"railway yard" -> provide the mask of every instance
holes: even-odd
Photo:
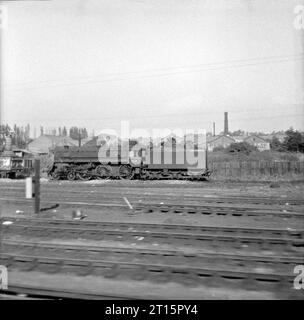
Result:
[[[25,181],[4,179],[0,182],[1,224],[1,264],[8,267],[8,289],[2,292],[5,297],[34,298],[142,299],[304,299],[304,291],[294,289],[294,268],[298,265],[304,265],[304,183],[282,183],[274,189],[266,182],[237,182],[233,183],[177,181],[137,181],[133,180],[57,181],[41,179],[41,213],[34,214],[34,199],[25,199]],[[75,211],[81,212],[81,217],[73,215]]]

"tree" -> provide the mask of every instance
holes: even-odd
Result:
[[[67,130],[65,126],[64,126],[62,131],[62,135],[65,136],[67,136]]]
[[[80,139],[84,139],[88,137],[87,129],[85,128],[79,128],[75,126],[73,127],[71,127],[69,131],[69,135],[72,139],[77,140],[80,138]]]
[[[78,129],[78,127],[74,127],[76,126],[72,127],[69,129],[69,136],[73,139],[78,140],[79,136]]]
[[[233,136],[241,136],[245,135],[245,132],[244,131],[239,129],[240,130],[234,131],[230,134]]]
[[[304,134],[296,130],[295,131],[292,127],[285,132],[286,136],[283,143],[287,151],[294,152],[300,152],[304,153]]]
[[[86,128],[80,128],[80,131],[79,129],[81,136],[82,140],[83,139],[88,137],[88,133]]]
[[[284,143],[280,142],[278,138],[275,136],[273,136],[272,140],[270,142],[270,148],[275,151],[286,151],[286,145],[285,147]]]
[[[4,125],[0,125],[0,152],[2,152],[4,148],[4,146],[6,139],[5,139],[7,135],[8,135],[11,130],[11,128],[6,124],[7,125],[2,124]]]

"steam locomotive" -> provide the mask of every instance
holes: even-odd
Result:
[[[183,180],[205,180],[209,177],[211,173],[208,169],[207,162],[207,151],[205,145],[201,146],[195,144],[187,148],[187,143],[180,145],[173,141],[169,143],[163,142],[158,145],[153,145],[152,141],[149,145],[137,144],[133,145],[129,142],[120,142],[115,145],[89,146],[76,147],[72,146],[55,147],[53,150],[54,156],[54,162],[48,173],[54,180],[64,179],[71,180],[108,179],[134,179],[134,178],[146,180],[174,179]]]

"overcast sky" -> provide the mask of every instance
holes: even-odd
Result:
[[[203,128],[210,132],[215,121],[217,133],[223,130],[223,111],[229,112],[229,130],[268,131],[293,128],[304,130],[303,31],[294,28],[294,7],[304,2],[300,0],[84,0],[58,0],[54,1],[29,1],[5,3],[8,15],[8,24],[2,32],[2,67],[3,113],[4,121],[10,123],[40,125],[51,127],[79,125],[97,131],[107,127],[117,129],[121,120],[130,120],[132,128]]]

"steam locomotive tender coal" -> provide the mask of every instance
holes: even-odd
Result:
[[[54,164],[48,173],[55,180],[63,179],[74,180],[88,180],[92,178],[99,179],[132,179],[134,178],[146,180],[172,179],[187,180],[206,180],[210,175],[207,165],[207,152],[206,148],[200,148],[196,145],[192,150],[188,149],[184,146],[177,146],[176,144],[166,145],[166,143],[162,143],[158,146],[149,145],[149,146],[134,145],[131,149],[129,143],[126,145],[119,143],[116,147],[112,147],[108,149],[104,146],[91,146],[73,147],[67,146],[54,148]],[[192,161],[189,162],[189,153]]]

